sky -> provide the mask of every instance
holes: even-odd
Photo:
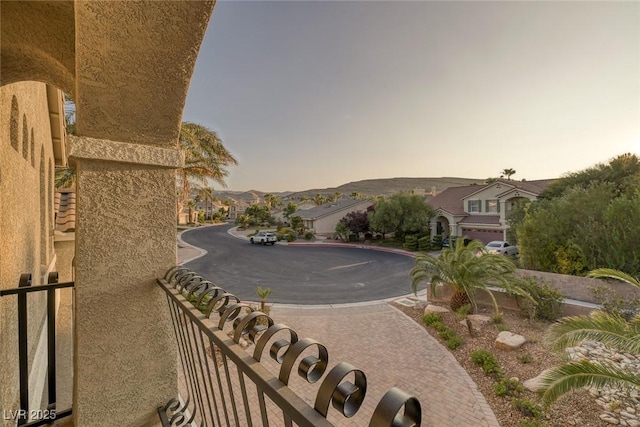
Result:
[[[330,187],[366,179],[401,177],[458,177],[482,179],[499,176],[504,168],[516,169],[513,179],[548,179],[584,169],[630,151],[640,155],[640,2],[603,2],[366,1],[217,1],[197,60],[182,120],[200,123],[215,131],[238,161],[226,180],[229,190],[292,191]]]

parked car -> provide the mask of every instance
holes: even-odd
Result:
[[[250,242],[251,244],[255,243],[259,243],[263,245],[269,244],[274,245],[277,240],[275,233],[265,232],[259,232],[253,236],[250,237]]]
[[[443,248],[447,248],[450,247],[450,241],[449,237],[445,237],[442,241],[442,246]],[[453,244],[455,245],[455,243],[457,239],[458,238],[454,237],[452,239]]]
[[[516,256],[520,253],[516,245],[511,245],[505,241],[490,241],[485,247],[486,253],[491,253],[512,256]]]

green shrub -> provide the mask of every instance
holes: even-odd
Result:
[[[522,315],[531,319],[537,318],[537,319],[553,321],[558,319],[561,315],[561,304],[563,300],[562,295],[547,282],[538,282],[538,280],[532,277],[524,278],[520,288],[529,294],[535,302],[535,304],[526,297],[516,296],[520,310]]]
[[[416,251],[418,248],[418,241],[416,236],[414,235],[406,235],[404,239],[403,248],[408,251]]]
[[[308,240],[312,240],[314,238],[314,234],[311,232],[306,232],[304,236],[305,239]]]
[[[548,425],[538,420],[525,420],[519,422],[518,427],[545,427]]]
[[[471,352],[471,360],[482,368],[485,375],[490,375],[496,377],[502,377],[502,371],[500,367],[496,358],[490,351],[481,349]]]
[[[456,349],[463,344],[464,344],[464,340],[461,338],[457,336],[453,336],[446,340],[445,345],[446,343],[447,348],[452,350]]]
[[[421,251],[429,251],[431,247],[431,240],[429,236],[425,236],[418,239],[418,249]]]
[[[527,364],[532,362],[533,360],[533,358],[530,353],[526,353],[522,355],[521,355],[518,357],[519,361],[523,364]]]
[[[537,404],[528,399],[515,399],[513,402],[513,406],[517,409],[524,415],[528,417],[538,419],[542,417],[544,413],[541,407]]]
[[[422,321],[428,326],[432,326],[436,323],[442,323],[442,317],[440,313],[431,312],[426,314],[422,317]]]
[[[471,304],[466,304],[464,305],[463,305],[455,311],[456,317],[460,319],[465,319],[468,315],[472,308]]]
[[[503,378],[494,384],[494,391],[496,395],[501,397],[518,395],[524,391],[523,387],[517,380],[513,379],[509,379]]]
[[[296,240],[297,236],[295,235],[296,234],[291,232],[285,235],[287,242],[291,242]]]
[[[436,329],[436,331],[440,332],[444,330],[447,330],[448,328],[444,323],[440,322],[436,323],[435,322],[432,326]]]
[[[618,296],[612,289],[602,286],[592,287],[591,290],[597,302],[602,305],[602,309],[606,312],[613,315],[619,316],[629,321],[638,314],[640,314],[640,298],[629,295],[626,298]]]
[[[439,330],[438,329],[438,334],[441,339],[445,341],[446,341],[456,336],[455,332],[451,329],[445,326],[445,327]]]

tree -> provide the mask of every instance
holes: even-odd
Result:
[[[256,204],[249,206],[245,211],[245,215],[249,216],[249,223],[252,220],[257,223],[270,222],[271,218],[269,207],[265,205],[257,205]]]
[[[391,232],[395,233],[396,238],[401,239],[407,234],[420,234],[429,232],[430,219],[434,216],[434,211],[432,207],[426,203],[425,198],[419,195],[405,193],[395,193],[388,198],[381,201],[377,204],[369,219],[371,230],[384,234]]]
[[[185,152],[185,166],[177,171],[177,179],[180,196],[179,203],[184,204],[190,197],[191,183],[195,182],[206,186],[210,179],[226,188],[225,179],[229,173],[226,167],[239,164],[234,157],[224,146],[215,132],[199,124],[184,121],[180,129],[179,148]]]
[[[303,222],[302,218],[299,216],[292,216],[290,219],[290,224],[293,230],[294,230],[300,235],[304,233],[304,229]]]
[[[369,231],[369,221],[368,217],[367,212],[355,211],[349,213],[343,217],[340,221],[340,223],[344,223],[349,230],[359,238],[360,233],[365,233]]]
[[[640,157],[634,154],[626,153],[610,160],[609,163],[601,163],[589,168],[577,172],[571,173],[560,179],[552,183],[540,194],[540,198],[545,199],[551,199],[560,197],[566,193],[571,187],[587,188],[595,183],[610,183],[614,185],[616,197],[623,194],[632,194],[640,185]]]
[[[276,206],[280,203],[280,201],[279,197],[271,193],[265,193],[264,198],[265,202],[270,209]]]
[[[356,191],[350,193],[350,198],[356,200],[361,199],[363,198],[362,194]]]
[[[297,205],[292,202],[288,202],[288,203],[285,208],[284,207],[283,214],[284,218],[289,219],[291,215],[297,211]]]
[[[436,295],[436,287],[440,284],[452,286],[455,292],[450,301],[450,307],[454,311],[467,304],[471,305],[473,311],[477,311],[476,294],[478,290],[485,291],[491,297],[495,312],[499,314],[499,307],[489,287],[498,287],[506,289],[516,294],[532,298],[517,285],[518,280],[515,275],[516,265],[507,257],[501,255],[484,253],[484,243],[474,240],[465,245],[459,238],[454,248],[445,248],[439,257],[422,252],[416,256],[416,264],[410,273],[413,292],[417,293],[418,286],[425,282],[429,283],[432,294]]]
[[[205,201],[205,219],[212,219],[213,214],[212,209],[213,211],[213,202],[215,199],[212,188],[208,186],[204,186],[206,187],[201,188],[199,192],[201,199]]]
[[[317,207],[318,206],[324,204],[328,202],[328,198],[321,194],[316,194],[316,195],[313,199],[313,201]]]
[[[510,168],[506,169],[503,169],[502,174],[502,176],[506,176],[507,179],[510,180],[512,175],[513,175],[517,172],[514,169]]]
[[[563,318],[549,329],[547,337],[556,351],[563,351],[567,348],[575,346],[586,340],[593,341],[598,341],[608,347],[615,348],[621,353],[640,354],[640,314],[628,321],[619,316],[607,313],[601,310],[597,310],[588,316],[578,316]],[[586,360],[568,362],[553,368],[546,372],[541,379],[542,397],[544,404],[549,405],[566,392],[583,387],[626,386],[640,387],[640,374],[617,368],[610,364],[598,363]],[[589,277],[602,278],[611,278],[623,281],[635,287],[640,288],[640,279],[620,271],[611,269],[596,269],[589,273]]]
[[[348,241],[348,237],[351,232],[351,231],[344,221],[340,221],[336,224],[335,233],[335,238],[338,239],[343,240],[341,241],[346,242]]]
[[[616,188],[613,183],[603,182],[595,182],[585,188],[578,186],[567,189],[562,196],[532,203],[524,208],[524,217],[520,211],[514,218],[509,218],[510,225],[516,234],[520,252],[520,259],[524,268],[567,274],[581,275],[590,270],[603,267],[618,269],[635,275],[640,261],[640,254],[637,250],[637,243],[640,239],[640,227],[636,227],[640,220],[640,191],[630,195],[616,196]]]

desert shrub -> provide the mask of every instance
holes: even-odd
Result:
[[[465,319],[468,315],[472,308],[471,304],[464,304],[455,311],[455,314],[457,318],[461,319]]]
[[[638,297],[627,296],[626,298],[618,296],[612,289],[601,286],[590,288],[597,302],[602,305],[602,309],[607,313],[624,318],[625,320],[630,321],[635,316],[640,313],[640,298]]]
[[[517,297],[518,305],[522,315],[531,319],[537,318],[543,320],[556,321],[561,315],[561,303],[563,299],[562,295],[547,282],[539,282],[534,278],[530,277],[524,279],[520,287],[530,295],[535,300],[535,304],[530,300],[524,297]]]
[[[526,353],[519,356],[518,359],[521,362],[519,363],[526,364],[531,363],[533,360],[533,358],[531,354],[530,353]]]
[[[437,331],[440,338],[446,341],[456,336],[455,331],[445,326],[445,327]]]
[[[545,427],[548,425],[538,420],[524,420],[519,422],[518,427]]]
[[[503,378],[494,384],[494,391],[496,395],[501,397],[518,395],[524,391],[523,386],[515,379],[511,379]]]
[[[472,361],[481,367],[485,375],[490,375],[496,377],[502,377],[502,371],[500,367],[496,358],[490,351],[481,349],[471,352],[471,357]]]
[[[437,323],[442,323],[442,317],[440,313],[431,312],[426,314],[422,317],[423,322],[428,326],[432,326]]]
[[[296,240],[297,237],[295,233],[291,232],[287,234],[286,233],[285,237],[287,241],[287,242],[291,242]]]
[[[463,344],[464,344],[464,340],[461,338],[457,336],[453,336],[448,339],[447,339],[445,343],[448,349],[454,350]]]
[[[307,232],[304,234],[304,238],[307,240],[312,240],[314,238],[314,234],[311,232]]]
[[[521,412],[525,416],[537,419],[541,418],[544,414],[542,408],[537,404],[528,399],[515,399],[513,402],[513,406]]]
[[[440,332],[448,329],[448,328],[444,323],[440,322],[439,322],[432,325],[436,331]]]

